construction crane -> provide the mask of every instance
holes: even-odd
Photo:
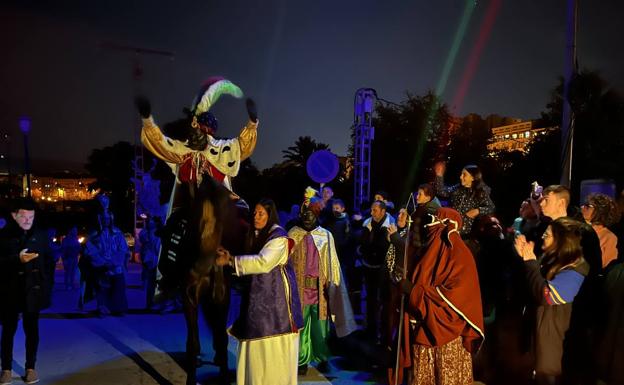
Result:
[[[135,96],[139,94],[141,81],[143,74],[143,68],[141,60],[143,56],[159,56],[175,60],[175,55],[173,52],[121,44],[110,42],[101,42],[98,47],[105,49],[115,51],[134,53],[134,58],[132,68],[132,73]],[[134,134],[134,180],[139,182],[144,174],[143,147],[140,142],[140,130],[133,119]],[[137,237],[137,229],[142,228],[144,220],[137,216],[137,205],[138,201],[137,190],[135,187],[134,192],[134,214],[133,226],[134,236]]]

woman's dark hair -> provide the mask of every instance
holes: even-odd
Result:
[[[550,223],[553,239],[553,244],[544,251],[546,255],[554,257],[548,267],[546,277],[547,280],[551,280],[559,271],[565,267],[573,264],[583,257],[583,250],[581,246],[582,229],[583,223],[568,217],[562,217]]]
[[[374,195],[380,195],[384,200],[388,200],[389,198],[389,196],[387,192],[382,190],[378,190]]]
[[[485,182],[484,184],[482,173],[480,169],[477,165],[471,164],[464,167],[464,168],[473,178],[471,188],[473,196],[474,196],[480,199],[484,197],[487,193],[485,190]]]
[[[423,183],[418,186],[417,191],[419,190],[423,190],[424,194],[432,199],[435,198],[435,193],[434,189],[432,185],[428,183]]]
[[[279,225],[279,218],[276,206],[273,200],[266,198],[262,198],[256,205],[262,206],[266,211],[268,215],[268,218],[266,226],[257,232],[252,225],[250,228],[246,238],[245,249],[247,253],[255,253],[259,252],[266,242],[268,238],[273,225]]]
[[[621,215],[619,208],[615,201],[610,197],[604,194],[595,193],[597,194],[590,194],[587,198],[587,203],[593,207],[594,209],[593,215],[590,223],[602,225],[607,227],[619,222]]]

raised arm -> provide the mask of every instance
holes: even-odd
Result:
[[[257,140],[257,133],[258,121],[254,122],[250,120],[242,129],[238,137],[240,147],[241,155],[241,161],[251,156],[255,148]]]
[[[250,156],[255,149],[257,138],[258,114],[256,105],[253,99],[247,97],[246,104],[246,108],[248,113],[249,119],[248,123],[241,131],[238,138],[241,151],[241,156],[240,161],[242,161]]]
[[[141,140],[145,147],[157,157],[166,162],[174,164],[182,164],[186,156],[191,150],[185,146],[182,142],[168,138],[162,133],[160,129],[155,123],[151,114],[151,105],[149,100],[143,96],[138,96],[135,100],[135,105],[142,119],[143,125],[141,133]]]
[[[160,129],[155,123],[152,116],[147,118],[143,118],[143,125],[141,133],[141,140],[145,147],[157,157],[166,162],[174,164],[180,164],[184,162],[186,155],[193,151],[185,146],[181,141],[170,139],[163,134]]]
[[[446,199],[450,197],[450,196],[454,191],[458,189],[459,185],[459,184],[451,186],[446,186],[444,183],[444,177],[442,176],[437,176],[436,175],[434,184],[436,196],[440,198]]]

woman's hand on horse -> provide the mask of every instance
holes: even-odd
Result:
[[[231,264],[231,262],[233,258],[229,252],[229,251],[222,247],[218,247],[216,251],[217,253],[216,264],[219,266],[225,266]]]

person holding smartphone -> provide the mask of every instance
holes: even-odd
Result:
[[[54,262],[46,233],[33,227],[35,216],[35,203],[30,199],[25,198],[16,202],[11,213],[13,220],[0,232],[0,316],[2,324],[0,351],[2,371],[0,375],[0,384],[7,385],[12,382],[13,344],[20,314],[22,314],[23,326],[26,339],[26,349],[25,374],[22,379],[27,385],[40,382],[35,367],[39,339],[39,312],[50,306],[50,296],[53,282]]]

